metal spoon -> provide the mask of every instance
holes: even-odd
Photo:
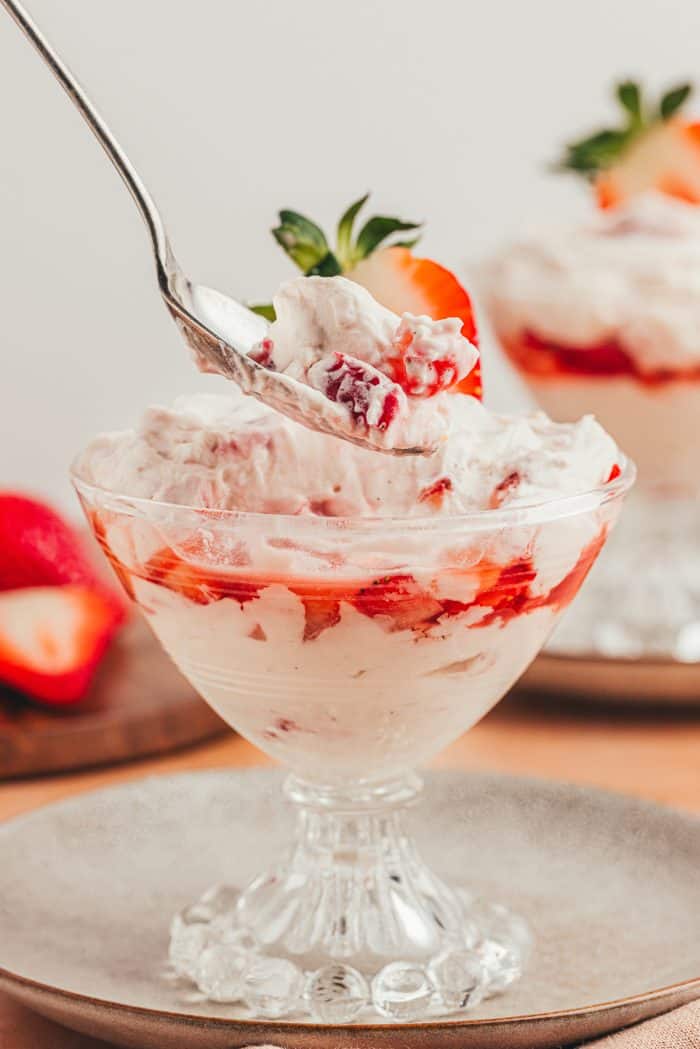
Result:
[[[112,133],[75,78],[44,37],[21,4],[15,0],[0,0],[55,76],[81,114],[127,186],[147,226],[152,244],[160,293],[186,342],[207,368],[235,381],[243,391],[310,428],[341,437],[365,448],[396,454],[425,454],[434,448],[414,447],[387,447],[369,434],[358,432],[349,416],[341,407],[302,383],[282,374],[269,371],[246,355],[267,334],[267,322],[240,303],[208,287],[191,283],[176,261],[163,221],[148,190]]]

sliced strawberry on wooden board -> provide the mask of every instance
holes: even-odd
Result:
[[[478,341],[474,312],[469,296],[453,273],[433,260],[415,257],[412,250],[419,236],[406,243],[397,240],[395,235],[415,234],[421,225],[385,216],[374,216],[366,221],[355,238],[353,231],[356,217],[369,197],[365,195],[346,210],[338,225],[336,248],[332,249],[322,229],[306,217],[287,209],[279,213],[280,223],[272,232],[279,244],[306,275],[325,276],[344,275],[365,287],[377,301],[400,316],[407,313],[439,320],[458,318],[462,323],[462,335],[477,347]],[[455,391],[481,398],[482,390],[480,364],[478,358],[471,371],[451,388]],[[269,319],[274,319],[274,309],[270,304],[250,307]]]
[[[113,604],[101,594],[86,586],[71,585],[27,587],[0,592],[0,682],[45,703],[59,705],[75,703],[86,695],[104,653],[119,623],[119,616]]]
[[[98,575],[89,556],[85,539],[50,507],[39,501],[18,493],[4,491],[0,496],[0,590],[10,590],[24,587],[49,586],[70,583],[99,583]]]
[[[665,93],[657,104],[649,104],[638,84],[628,81],[616,85],[616,97],[623,111],[623,122],[616,127],[604,129],[568,145],[558,167],[584,176],[592,182],[601,208],[614,207],[646,191],[654,190],[692,204],[700,204],[700,124],[683,118],[679,113],[693,90],[690,84],[682,84]]]

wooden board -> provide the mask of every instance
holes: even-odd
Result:
[[[0,690],[0,779],[56,772],[123,761],[164,752],[211,737],[227,730],[225,725],[188,684],[162,650],[141,618],[137,616],[121,633],[104,660],[90,695],[79,706],[53,710],[30,703],[14,694]]]

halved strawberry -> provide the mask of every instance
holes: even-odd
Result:
[[[60,705],[74,703],[85,696],[118,621],[113,603],[88,586],[72,585],[26,587],[0,592],[0,681],[45,703]]]
[[[257,597],[261,586],[256,582],[252,582],[236,574],[227,572],[224,566],[217,570],[186,560],[169,547],[164,547],[155,553],[146,563],[141,574],[146,579],[181,594],[189,600],[199,604],[207,604],[226,598],[231,598],[243,604]]]
[[[387,238],[420,229],[418,224],[384,216],[374,216],[365,222],[355,238],[353,232],[355,219],[368,198],[366,194],[348,208],[339,222],[336,247],[333,251],[322,229],[304,216],[289,210],[280,211],[280,224],[272,231],[277,241],[306,275],[327,276],[344,275],[365,287],[379,303],[398,314],[426,315],[433,320],[459,318],[462,322],[462,335],[477,347],[478,341],[474,313],[469,295],[449,270],[430,259],[416,257],[412,250],[419,236],[408,242],[393,241],[386,245]],[[480,398],[482,391],[480,364],[478,360],[470,372],[450,389]],[[250,307],[270,319],[274,319],[274,309],[270,304]]]
[[[86,543],[82,536],[47,505],[34,499],[15,492],[2,492],[0,496],[0,591],[39,586],[50,586],[71,583],[85,583],[100,588],[102,583],[88,554]]]
[[[378,578],[357,590],[352,598],[353,605],[361,613],[372,618],[378,618],[385,623],[391,632],[430,626],[444,612],[442,603],[425,591],[410,574],[398,574]]]
[[[686,121],[678,115],[691,92],[691,85],[683,84],[667,92],[656,105],[651,106],[644,100],[640,86],[628,80],[616,87],[616,96],[624,112],[624,122],[620,127],[600,131],[568,146],[559,167],[585,176],[593,183],[599,205],[603,208],[613,207],[645,191],[654,190],[694,204],[700,204],[700,123]]]
[[[599,174],[594,181],[598,202],[602,208],[613,207],[642,192],[653,189],[693,204],[700,204],[700,141],[697,124],[688,125],[679,118],[658,124],[630,143],[618,162]]]
[[[418,258],[406,247],[395,246],[379,250],[360,262],[346,275],[365,287],[377,301],[394,312],[430,316],[434,321],[454,317],[462,320],[462,335],[474,345],[479,345],[474,314],[470,298],[455,276],[447,269],[430,259]],[[457,391],[482,399],[482,389],[480,363],[478,359],[472,370],[454,387]]]

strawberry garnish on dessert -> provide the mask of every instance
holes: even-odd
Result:
[[[683,84],[666,92],[655,106],[647,103],[638,84],[628,81],[617,85],[616,96],[625,116],[619,127],[604,129],[567,146],[558,168],[585,176],[593,183],[599,204],[603,208],[611,208],[645,191],[654,190],[693,204],[700,204],[700,122],[687,120],[679,114],[692,91],[690,84]]]
[[[106,648],[125,616],[125,605],[96,572],[83,540],[53,509],[38,501],[17,493],[0,493],[0,682],[50,704],[70,704],[84,697],[93,679]]]
[[[389,633],[410,630],[419,640],[444,619],[470,614],[470,628],[486,627],[549,606],[560,608],[568,604],[578,590],[604,542],[606,533],[604,528],[584,551],[569,573],[547,593],[533,593],[532,588],[538,574],[532,561],[527,556],[502,565],[485,556],[462,572],[474,595],[467,601],[442,596],[438,580],[419,582],[412,574],[401,572],[360,580],[329,575],[313,578],[253,574],[235,557],[230,564],[217,567],[192,562],[170,548],[161,548],[134,576],[167,589],[196,604],[209,604],[230,598],[243,609],[255,609],[253,604],[267,587],[285,586],[300,599],[304,611],[303,642],[313,642],[341,621],[344,606],[350,606]],[[448,479],[442,479],[425,491],[426,500],[443,498],[452,486]],[[248,636],[257,641],[268,640],[259,622],[253,622]],[[122,565],[124,575],[131,571]]]
[[[431,259],[416,257],[413,252],[418,236],[407,242],[395,239],[406,233],[415,234],[420,225],[385,216],[375,216],[365,221],[355,238],[353,224],[368,198],[366,194],[348,208],[338,224],[336,247],[332,249],[323,230],[306,217],[287,209],[279,212],[280,224],[272,231],[274,237],[306,276],[344,276],[364,286],[379,303],[400,316],[409,312],[417,320],[424,316],[434,321],[459,318],[461,334],[474,346],[478,345],[476,325],[470,297],[455,276],[447,269]],[[418,349],[409,332],[403,331],[403,341],[396,346],[395,374],[391,376],[410,396],[429,396],[444,389],[482,398],[480,365],[478,360],[460,373],[460,361],[453,356],[426,358],[426,345]],[[273,321],[276,313],[271,304],[251,308]],[[430,363],[433,381],[425,382],[417,378]]]

